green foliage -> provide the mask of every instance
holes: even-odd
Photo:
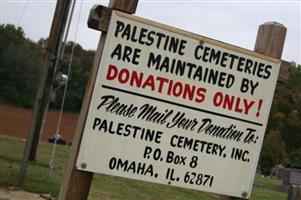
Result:
[[[16,28],[12,25],[0,25],[0,86],[0,102],[5,103],[28,107],[32,106],[35,98],[36,90],[38,85],[42,67],[42,56],[43,54],[41,48],[36,44],[25,38],[23,30],[20,27]]]
[[[289,153],[299,148],[301,143],[301,118],[296,111],[289,114],[287,118],[287,122],[285,125],[283,135],[284,140],[287,145],[287,152]]]
[[[283,164],[286,163],[286,158],[285,145],[282,139],[280,132],[271,132],[266,136],[261,153],[260,162],[260,166],[263,174],[268,175],[269,175],[270,171],[271,168],[275,165],[281,163]]]
[[[35,101],[36,93],[38,85],[40,85],[40,79],[43,68],[46,71],[43,61],[44,51],[42,47],[48,40],[42,39],[37,43],[35,43],[26,38],[21,27],[16,28],[14,25],[0,25],[0,103],[12,104],[17,106],[32,107]],[[76,44],[69,79],[67,94],[65,104],[65,110],[77,112],[80,110],[86,87],[94,55],[94,51],[85,51],[80,45]],[[67,75],[69,61],[71,54],[73,43],[69,41],[66,45],[64,58],[59,63],[58,70]],[[64,87],[60,87],[56,92],[56,100],[51,105],[53,108],[58,109],[60,108],[63,95]]]
[[[17,46],[26,46],[27,44],[27,40],[25,39],[23,29],[20,27],[17,28],[13,25],[7,24],[9,25],[2,25],[4,24],[0,25],[0,40],[1,42],[0,51],[1,55],[5,50],[5,48],[12,44],[14,44]]]
[[[76,44],[74,52],[74,56],[72,61],[71,70],[69,75],[68,88],[65,103],[64,110],[72,111],[77,112],[80,110],[81,106],[84,96],[87,83],[89,77],[89,73],[92,63],[94,55],[94,51],[85,51],[80,45]],[[66,46],[65,55],[64,59],[60,63],[59,70],[65,74],[69,73],[68,72],[68,67],[72,49],[73,42],[68,42]],[[64,90],[62,86],[56,93],[57,97],[54,103],[52,104],[53,108],[60,108]]]
[[[297,153],[301,143],[301,74],[301,70],[292,66],[290,69],[290,78],[288,83],[278,83],[276,89],[274,97],[271,111],[268,124],[267,131],[267,135],[266,135],[261,153],[261,156],[259,164],[261,168],[265,174],[269,174],[270,169],[276,164],[286,165],[288,159],[290,165],[294,165],[291,163],[299,163],[299,161],[293,159],[292,155],[301,155]],[[280,139],[280,134],[285,145],[282,145],[277,138],[278,136]],[[288,157],[285,155],[289,155]],[[274,136],[279,135],[276,137]]]
[[[300,169],[301,165],[301,148],[298,149],[293,151],[288,155],[288,160],[289,166],[294,167],[299,167]]]

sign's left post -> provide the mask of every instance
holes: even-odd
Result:
[[[64,175],[64,179],[62,184],[60,193],[59,198],[61,200],[69,199],[78,200],[87,199],[88,197],[91,181],[92,181],[93,173],[91,172],[80,171],[76,169],[76,161],[82,137],[83,130],[86,119],[91,98],[99,66],[101,59],[105,41],[106,39],[106,34],[103,30],[98,44],[98,46],[94,58],[92,69],[91,69],[89,81],[87,85],[86,91],[83,102],[76,129],[72,144],[72,148],[69,155],[69,159]],[[90,13],[89,20],[95,21],[100,23],[95,26],[106,26],[109,20],[110,16],[110,10],[114,9],[125,12],[131,14],[135,13],[138,4],[138,0],[110,0],[109,7],[101,10],[96,7],[92,8]]]

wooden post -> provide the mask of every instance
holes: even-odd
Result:
[[[257,37],[254,50],[255,52],[279,59],[281,59],[282,54],[287,30],[285,26],[282,24],[275,22],[267,22],[261,25],[260,25],[258,30]],[[281,76],[281,72],[284,73],[285,69],[280,70],[279,75],[280,77]],[[284,68],[285,61],[280,68]]]
[[[72,0],[63,0],[61,1],[57,1],[57,4],[55,14],[53,20],[49,37],[47,44],[46,51],[47,56],[46,60],[45,68],[47,68],[45,76],[46,76],[41,85],[41,91],[37,97],[37,106],[35,106],[36,109],[34,110],[31,124],[30,131],[33,136],[32,144],[30,150],[29,160],[33,162],[36,158],[36,154],[38,145],[40,138],[41,132],[43,131],[43,127],[46,119],[52,90],[55,78],[56,72],[56,68],[55,63],[58,57],[56,57],[59,50],[59,44],[62,39],[65,28]]]
[[[286,27],[283,25],[279,23],[275,22],[268,22],[259,26],[257,37],[254,50],[255,52],[263,54],[274,58],[281,59],[281,57],[284,45],[286,33]]]
[[[76,200],[80,200],[87,199],[88,197],[91,181],[92,181],[93,173],[91,172],[80,171],[76,169],[76,162],[81,140],[85,122],[87,115],[92,93],[96,79],[97,74],[106,37],[106,33],[102,32],[98,45],[94,60],[90,77],[87,87],[81,110],[76,129],[72,144],[72,148],[70,153],[67,167],[65,171],[64,178],[61,188],[59,199],[62,200],[70,200],[68,199]],[[133,0],[113,1],[111,0],[109,6],[110,8],[115,9],[132,14],[135,12],[139,0]],[[91,15],[93,15],[93,10],[91,11],[89,19],[91,19]]]
[[[281,59],[281,57],[283,49],[287,30],[285,26],[279,23],[275,22],[268,22],[259,26],[254,51],[274,58]],[[284,82],[288,81],[289,71],[289,66],[290,64],[286,61],[282,61],[281,66],[278,78],[278,81],[283,82]]]
[[[285,26],[279,23],[275,22],[268,22],[259,26],[254,51],[274,58],[281,59],[281,57],[284,45],[286,33],[286,29],[287,30]],[[236,200],[243,199],[243,198],[239,198],[227,196],[221,196],[221,200]],[[243,197],[243,193],[242,192],[242,197]]]
[[[61,40],[63,31],[65,27],[68,14],[71,2],[71,0],[63,0],[57,2],[56,8],[47,45],[45,62],[41,79],[35,102],[30,127],[26,141],[20,170],[19,175],[19,184],[22,185],[25,177],[26,172],[27,164],[29,160],[35,160],[38,143],[39,143],[40,135],[46,116],[49,104],[50,94],[53,84],[55,72],[55,56],[58,50],[59,42]]]
[[[287,200],[300,200],[301,198],[301,185],[291,185],[289,189],[288,196]]]

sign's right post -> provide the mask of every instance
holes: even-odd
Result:
[[[254,51],[274,58],[281,59],[281,57],[283,49],[287,30],[285,26],[279,23],[275,22],[267,22],[261,25],[260,25],[258,30]],[[229,196],[221,196],[221,200],[238,200],[243,198],[241,198],[233,197]]]
[[[281,59],[281,57],[283,49],[287,30],[285,26],[279,23],[275,22],[268,22],[259,26],[257,37],[254,50],[255,52],[263,54],[274,58]]]

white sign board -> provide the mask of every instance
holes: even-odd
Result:
[[[240,197],[249,197],[264,135],[280,65],[280,61],[240,48],[133,16],[113,11],[96,82],[85,126],[77,163],[77,169],[94,172],[199,190]]]

